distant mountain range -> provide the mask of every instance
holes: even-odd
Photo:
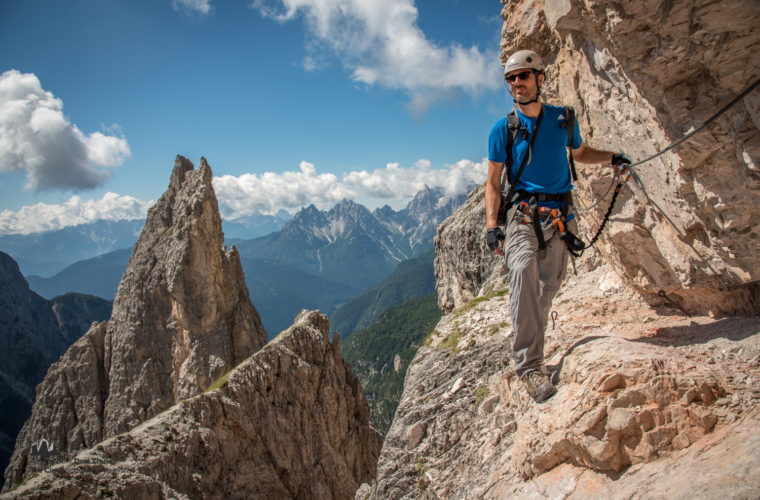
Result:
[[[25,276],[52,277],[67,267],[77,262],[106,254],[120,249],[132,249],[138,238],[145,221],[141,220],[100,221],[68,227],[62,229],[28,234],[24,235],[20,234],[0,235],[0,250],[12,256]],[[266,235],[279,230],[292,217],[286,212],[282,210],[275,215],[255,214],[222,221],[226,241],[245,240]]]
[[[58,230],[27,234],[0,235],[0,250],[12,256],[25,276],[33,275],[50,277],[76,262],[111,252],[118,249],[132,248],[144,224],[144,220],[126,220],[114,221],[101,220],[91,223],[68,227]]]
[[[365,304],[372,310],[366,314],[358,303],[337,317],[340,331],[346,337],[360,324],[366,326],[372,323],[385,308],[432,291],[429,284],[419,284],[428,276],[432,281],[432,250],[436,226],[466,200],[465,194],[455,197],[446,197],[441,189],[425,188],[416,195],[403,210],[395,211],[387,206],[371,212],[362,205],[345,200],[326,212],[310,206],[300,211],[278,232],[256,239],[237,243],[254,305],[258,308],[270,337],[291,324],[295,312],[312,304],[326,314],[332,315],[345,303],[384,280],[400,263],[429,252],[429,271],[424,270],[405,284],[395,283],[397,289],[382,295],[378,304],[376,295],[363,298],[360,304]],[[270,269],[258,274],[250,266],[252,262],[280,263],[281,269],[299,272],[272,275]],[[292,274],[293,279],[281,278]]]
[[[385,279],[402,262],[432,251],[436,226],[466,200],[466,194],[447,198],[440,189],[426,188],[418,193],[403,210],[396,211],[387,206],[372,211],[347,199],[325,212],[309,205],[287,221],[285,213],[258,219],[237,220],[238,228],[265,228],[267,219],[273,225],[284,223],[282,229],[261,237],[244,240],[226,237],[228,244],[234,242],[240,254],[252,301],[259,311],[268,334],[272,337],[292,324],[293,319],[303,308],[318,309],[331,316],[342,306]],[[76,262],[49,278],[27,274],[30,287],[46,299],[68,292],[86,293],[112,300],[132,252],[132,244],[128,247]],[[395,281],[381,296],[365,297],[335,317],[341,333],[346,337],[352,330],[370,325],[384,309],[408,299],[433,292],[432,253],[430,253],[428,270],[415,277],[390,277]],[[57,241],[53,235],[38,236],[35,241]],[[58,243],[71,251],[76,245],[63,240]],[[29,255],[54,255],[47,251],[33,250]],[[366,304],[372,310],[364,313],[360,304]],[[33,238],[24,244],[31,249]],[[89,240],[106,241],[103,236]],[[128,223],[122,229],[130,231]]]
[[[371,212],[361,205],[345,200],[326,212],[310,206],[297,213],[280,231],[258,239],[238,243],[237,247],[243,259],[250,258],[278,260],[310,273],[337,281],[360,290],[366,290],[387,276],[400,262],[417,256],[432,249],[436,226],[441,222],[466,200],[465,194],[454,197],[445,197],[441,189],[426,188],[415,195],[404,210],[396,211],[387,206]]]
[[[285,223],[292,218],[291,214],[284,210],[280,210],[276,215],[270,215],[257,213],[251,215],[238,217],[234,219],[223,219],[222,224],[225,240],[229,242],[234,242],[234,240],[245,240],[263,236],[281,230]]]

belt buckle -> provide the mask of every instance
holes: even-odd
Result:
[[[539,207],[538,210],[539,219],[540,221],[544,221],[551,216],[552,216],[552,209],[548,207]]]

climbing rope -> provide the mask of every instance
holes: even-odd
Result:
[[[665,148],[650,156],[625,167],[639,184],[647,197],[648,201],[653,202],[644,188],[642,181],[633,168],[658,157],[685,141],[703,129],[754,90],[760,85],[760,78],[741,93],[715,113],[698,127],[685,135]],[[629,175],[625,180],[621,180],[621,174],[620,169],[618,169],[608,189],[595,203],[588,207],[582,207],[576,204],[573,208],[580,212],[590,210],[598,205],[607,196],[615,185],[615,189],[607,211],[598,230],[586,248],[589,248],[595,244],[602,232],[611,215],[614,205],[623,185],[630,177]],[[669,221],[671,220],[666,216]]]
[[[751,85],[731,101],[704,122],[701,126],[685,135],[681,138],[664,149],[656,153],[651,156],[630,165],[628,168],[632,168],[647,162],[663,154],[691,137],[703,129],[712,122],[745,97],[760,85],[760,78]]]

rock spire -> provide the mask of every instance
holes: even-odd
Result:
[[[51,369],[37,390],[37,401],[18,438],[15,451],[6,473],[6,489],[18,483],[32,472],[69,458],[82,449],[91,447],[104,439],[129,430],[183,400],[201,393],[214,381],[262,347],[267,339],[258,314],[251,303],[237,252],[225,249],[217,202],[211,182],[213,172],[203,157],[197,171],[187,159],[177,156],[168,189],[151,209],[116,295],[110,320],[93,326]],[[52,444],[54,452],[48,454],[30,453],[31,445],[43,439]]]

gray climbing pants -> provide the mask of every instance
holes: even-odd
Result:
[[[520,377],[526,372],[539,367],[543,361],[544,351],[544,337],[552,302],[566,274],[567,250],[555,225],[544,231],[546,250],[539,252],[535,228],[530,224],[519,224],[513,221],[509,225],[506,243],[506,258],[510,291],[510,313],[514,330],[513,353],[516,374]],[[570,231],[575,232],[575,220],[567,224]]]

